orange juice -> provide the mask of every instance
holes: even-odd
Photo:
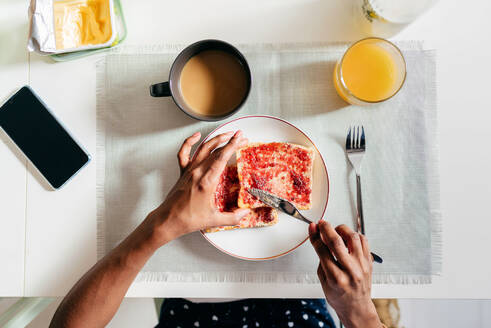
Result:
[[[405,64],[401,53],[393,44],[385,40],[377,38],[369,38],[357,42],[350,47],[341,60],[337,64],[334,73],[334,84],[339,95],[346,101],[353,104],[364,104],[378,102],[385,100],[393,96],[400,88],[404,82],[405,74]]]

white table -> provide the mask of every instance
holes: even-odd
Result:
[[[491,2],[484,0],[468,2],[446,0],[439,3],[394,39],[426,39],[438,48],[438,96],[442,206],[444,217],[444,245],[443,276],[435,278],[431,285],[376,285],[373,289],[373,297],[424,298],[491,298],[491,262],[487,253],[491,216],[488,206],[491,200],[491,138],[490,57],[491,45],[489,41]],[[0,133],[0,296],[57,296],[65,294],[82,273],[96,262],[96,159],[62,190],[50,192],[40,183],[36,173],[5,135]],[[131,45],[177,42],[184,43],[206,38],[218,38],[233,42],[294,42],[355,40],[361,37],[350,24],[351,9],[345,0],[249,0],[169,1],[147,0],[136,1],[124,0],[123,4],[129,31],[126,43]],[[63,63],[53,63],[50,59],[25,52],[27,30],[27,1],[4,0],[0,4],[0,99],[4,99],[23,84],[31,85],[92,154],[96,154],[95,62],[99,56]],[[322,297],[320,286],[268,284],[221,284],[147,283],[133,283],[127,295],[135,297],[179,296],[184,297]]]

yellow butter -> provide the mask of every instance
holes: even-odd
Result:
[[[109,0],[62,0],[53,2],[56,48],[59,49],[66,49],[89,45],[103,44],[109,41],[112,35],[112,32]]]

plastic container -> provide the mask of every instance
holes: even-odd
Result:
[[[53,60],[58,61],[67,61],[88,56],[94,54],[106,51],[111,48],[120,44],[124,41],[127,35],[127,29],[123,11],[121,5],[120,0],[110,0],[110,4],[112,12],[111,17],[112,34],[113,34],[111,43],[107,42],[103,45],[98,45],[94,47],[88,48],[90,46],[84,46],[84,49],[80,49],[69,52],[65,52],[65,48],[63,53],[59,53],[51,54],[50,56]]]

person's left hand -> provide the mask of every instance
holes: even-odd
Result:
[[[234,212],[220,212],[215,205],[214,194],[221,175],[225,168],[227,163],[236,150],[249,142],[243,137],[241,131],[236,131],[218,135],[200,146],[195,155],[191,159],[190,154],[192,146],[200,140],[200,133],[195,133],[184,141],[178,154],[178,158],[181,174],[176,184],[171,190],[163,203],[147,217],[150,222],[153,238],[159,246],[170,240],[191,232],[211,227],[237,224],[242,217],[249,213],[249,209],[238,209]],[[225,146],[218,148],[223,142],[228,142]]]

